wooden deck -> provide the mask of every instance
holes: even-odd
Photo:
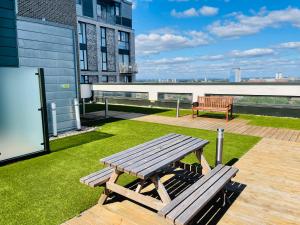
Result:
[[[192,119],[191,116],[187,116],[179,118],[168,117],[155,115],[148,115],[146,116],[142,116],[131,118],[134,120],[172,125],[186,127],[202,129],[207,130],[211,130],[216,131],[217,128],[224,128],[225,132],[239,134],[247,135],[286,141],[296,142],[300,143],[300,130],[295,130],[280,128],[265,127],[259,126],[249,125],[247,120],[239,119],[235,119],[228,122],[221,119],[207,118],[200,117]]]
[[[222,212],[220,218],[215,221],[223,225],[244,224],[299,224],[300,212],[300,148],[300,143],[291,142],[267,139],[263,139],[234,165],[239,168],[239,172],[237,176],[234,180],[244,185],[244,189],[229,208]],[[161,225],[165,225],[169,224],[166,220],[156,214],[157,213],[130,201],[125,200],[109,203],[103,206],[97,205],[84,212],[79,216],[67,221],[62,225]],[[150,191],[155,186],[149,186],[144,191]],[[172,177],[168,177],[163,179],[168,181]],[[198,225],[203,223],[194,223]],[[177,182],[169,182],[173,184]]]
[[[217,223],[222,225],[259,224],[299,224],[300,210],[300,131],[252,126],[247,124],[247,121],[236,119],[227,123],[222,120],[198,118],[192,122],[190,117],[185,117],[178,119],[174,118],[154,116],[147,116],[139,114],[122,114],[118,112],[115,117],[151,122],[173,125],[211,130],[215,130],[219,127],[224,127],[227,132],[258,136],[263,138],[260,142],[245,154],[234,166],[238,168],[239,172],[234,180],[239,183],[243,188],[231,205],[222,212],[216,208],[216,212],[220,212],[218,218],[209,224]],[[84,212],[79,216],[68,221],[63,225],[108,225],[112,224],[117,225],[121,224],[156,225],[163,225],[169,223],[154,212],[136,204],[128,201],[110,203],[104,206],[97,205]],[[192,224],[204,224],[199,221]],[[209,210],[215,206],[213,205],[205,210]],[[169,177],[167,179],[173,179]]]
[[[63,225],[170,225],[165,219],[157,215],[157,213],[151,211],[145,208],[127,200],[123,201],[109,204],[103,206],[99,205],[96,205],[84,212],[79,216],[72,219],[62,224]]]
[[[277,140],[263,139],[234,165],[240,170],[235,180],[246,185],[244,190],[222,218],[219,224],[230,224],[234,225],[247,224],[299,224],[300,212],[300,143],[295,143]]]

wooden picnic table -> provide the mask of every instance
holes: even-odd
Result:
[[[114,192],[140,203],[158,211],[171,202],[170,197],[165,188],[160,176],[162,171],[166,171],[166,168],[182,159],[189,154],[194,152],[198,159],[204,169],[209,170],[210,169],[203,155],[203,148],[210,142],[198,138],[172,133],[137,146],[102,159],[100,161],[113,170],[106,184],[104,192],[98,202],[103,205],[108,197],[109,193]],[[117,180],[122,173],[130,174],[140,179],[140,182],[135,190],[131,190],[117,184]],[[143,195],[141,191],[146,180],[147,180],[154,184],[160,198],[160,200],[154,198],[150,196]]]

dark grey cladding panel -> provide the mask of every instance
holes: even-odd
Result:
[[[97,62],[97,39],[96,26],[91,24],[86,24],[86,28],[87,44],[87,48],[88,66],[88,70],[91,71],[97,71],[98,67]]]
[[[0,66],[3,67],[17,67],[18,65],[18,53],[17,49],[16,30],[15,4],[13,0],[1,0],[0,3]]]
[[[116,71],[116,55],[115,50],[116,52],[115,39],[115,30],[107,28],[106,30],[107,36],[107,63],[108,71]]]
[[[76,96],[76,80],[74,48],[74,41],[72,29],[68,28],[59,27],[47,24],[18,20],[17,22],[18,38],[20,57],[20,66],[33,67],[44,67],[45,79],[46,98],[48,107],[48,120],[50,133],[52,132],[50,106],[51,101],[57,104],[58,131],[62,131],[74,129],[76,127],[73,103],[73,100]]]
[[[18,0],[18,15],[24,17],[32,18],[36,19],[40,19],[40,20],[44,18],[48,21],[71,26],[76,27],[76,0]]]

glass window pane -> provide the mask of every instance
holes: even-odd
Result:
[[[85,24],[82,24],[82,43],[85,44],[86,44],[86,28]]]
[[[101,5],[98,5],[97,3],[97,16],[101,17],[102,13],[102,9]]]
[[[125,65],[129,65],[129,56],[128,55],[124,55],[124,63]]]

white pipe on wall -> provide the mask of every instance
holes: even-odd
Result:
[[[51,106],[52,120],[53,136],[56,137],[57,137],[58,133],[57,132],[57,116],[56,109],[56,105],[53,101],[51,104]]]
[[[81,130],[81,126],[80,115],[79,102],[77,98],[75,98],[74,101],[75,114],[76,120],[76,124],[77,130]]]

